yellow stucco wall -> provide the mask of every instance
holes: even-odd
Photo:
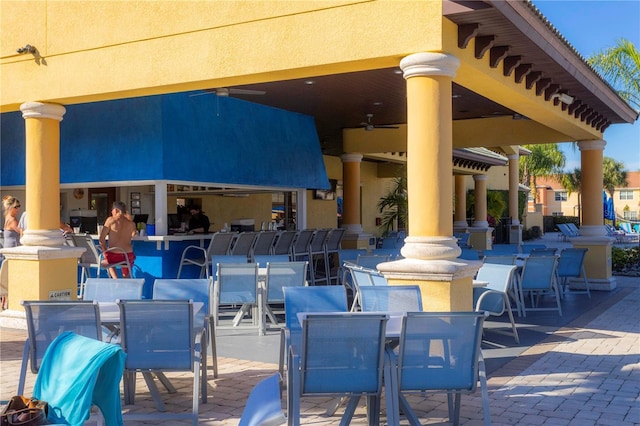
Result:
[[[0,44],[2,111],[16,110],[27,99],[67,104],[197,89],[235,85],[396,66],[402,57],[410,53],[441,48],[441,1],[266,1],[258,2],[212,1],[175,2],[159,1],[130,2],[82,1],[4,1],[0,2],[2,35]],[[41,56],[38,65],[31,55],[16,55],[15,50],[27,43],[35,46]],[[370,30],[384,27],[384,32]]]

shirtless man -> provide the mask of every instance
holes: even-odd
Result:
[[[136,232],[136,226],[134,222],[127,218],[126,214],[127,212],[126,205],[120,201],[116,201],[113,205],[111,216],[107,218],[100,234],[100,245],[103,251],[105,259],[103,263],[107,264],[119,262],[125,260],[124,254],[117,252],[105,252],[109,248],[117,247],[124,250],[127,254],[131,268],[135,260],[131,241]],[[108,271],[111,278],[118,278],[115,268],[109,268]],[[124,266],[122,269],[123,278],[128,278],[131,272]],[[107,235],[109,238],[109,244],[107,247]]]

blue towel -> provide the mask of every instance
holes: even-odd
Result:
[[[38,373],[34,387],[33,396],[49,403],[49,413],[48,420],[53,423],[75,425],[82,425],[90,416],[91,404],[98,406],[104,416],[106,425],[123,425],[119,383],[123,374],[126,355],[121,347],[78,335],[72,332],[65,332],[56,338],[47,348]]]

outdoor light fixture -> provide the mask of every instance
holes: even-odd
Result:
[[[35,47],[28,44],[23,47],[17,49],[16,51],[18,54],[22,54],[29,53],[34,54],[36,53],[36,49]]]
[[[550,98],[554,99],[556,98],[560,100],[560,102],[565,103],[563,104],[571,105],[574,101],[574,97],[570,96],[565,93],[557,93],[559,94],[555,94]]]

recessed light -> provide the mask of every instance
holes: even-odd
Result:
[[[401,70],[394,70],[394,73],[397,74],[403,74],[403,71]]]
[[[378,102],[374,102],[373,105],[376,106],[381,106],[383,103],[380,101],[376,101]]]
[[[314,85],[315,83],[315,81],[313,80],[306,80],[304,83],[307,85]]]
[[[455,98],[460,98],[463,96],[459,94],[454,94],[453,93],[452,98],[457,99]]]

